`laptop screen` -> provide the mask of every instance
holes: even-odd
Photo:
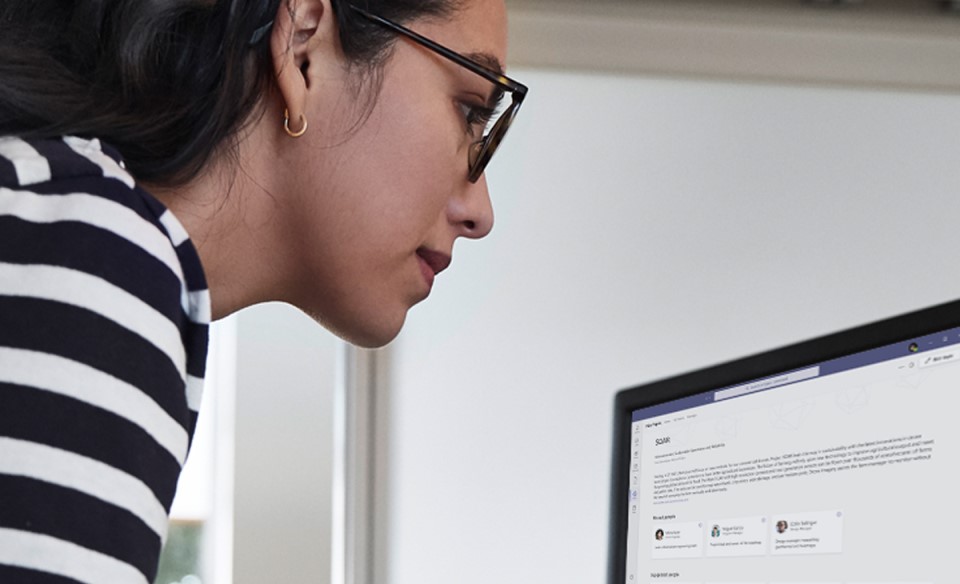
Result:
[[[949,561],[958,520],[954,478],[960,433],[957,415],[960,393],[960,304],[950,304],[621,392],[618,396],[610,583],[787,583],[926,584],[956,582],[956,565]]]

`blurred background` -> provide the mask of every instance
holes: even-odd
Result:
[[[350,583],[377,584],[602,583],[605,577],[613,396],[619,389],[960,297],[960,270],[956,269],[960,213],[960,3],[925,0],[807,1],[510,0],[510,75],[530,87],[529,96],[487,174],[498,219],[486,241],[459,243],[452,268],[439,277],[430,300],[412,310],[403,334],[387,348],[371,352],[348,348],[293,309],[279,304],[254,307],[216,325],[203,416],[178,499],[159,584]]]

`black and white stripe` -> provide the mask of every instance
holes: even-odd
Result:
[[[0,582],[149,584],[155,576],[160,549],[166,536],[169,510],[195,425],[203,381],[210,310],[209,295],[198,256],[180,222],[156,200],[137,186],[115,152],[98,141],[75,138],[30,141],[0,136]]]

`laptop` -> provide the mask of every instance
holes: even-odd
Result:
[[[960,300],[621,391],[616,395],[608,584],[777,584],[953,584],[956,580],[955,550],[960,507],[957,503],[960,443]]]

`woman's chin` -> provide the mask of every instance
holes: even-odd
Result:
[[[331,332],[348,342],[361,348],[372,349],[383,347],[395,339],[400,332],[405,321],[406,313],[398,318],[378,320],[372,322],[368,321],[349,323],[345,323],[341,326],[330,328]]]
[[[365,349],[376,349],[385,346],[397,337],[400,331],[399,330],[389,335],[370,336],[350,338],[345,338],[346,341],[358,347]]]

